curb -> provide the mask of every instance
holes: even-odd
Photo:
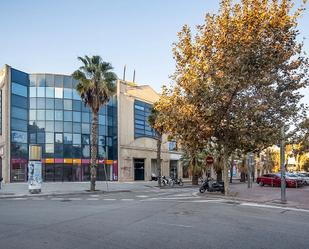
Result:
[[[6,195],[4,194],[2,197],[0,194],[0,200],[5,199],[21,198],[34,197],[49,197],[70,196],[85,195],[104,194],[114,193],[118,193],[133,192],[130,190],[115,190],[109,191],[97,190],[93,192],[92,192],[88,190],[84,190],[86,191],[74,192],[55,193],[51,193],[33,194],[28,194],[10,195],[12,194]]]
[[[197,193],[197,196],[212,197],[210,198],[221,199],[229,200],[237,202],[245,202],[261,204],[270,204],[274,206],[283,207],[288,208],[288,207],[292,208],[309,210],[309,207],[301,207],[297,205],[289,205],[289,202],[285,203],[280,203],[280,200],[276,199],[264,200],[266,201],[255,200],[243,198],[239,198],[235,196],[229,196],[219,195],[215,193],[213,194],[210,193],[204,194]],[[236,202],[235,204],[237,204]]]

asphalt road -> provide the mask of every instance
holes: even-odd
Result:
[[[192,189],[174,189],[160,190],[151,190],[143,192],[120,193],[100,195],[87,195],[67,197],[20,198],[0,200],[0,248],[4,249],[23,248],[21,249],[62,248],[135,248],[171,248],[175,249],[186,248],[196,248],[217,249],[221,248],[238,249],[303,248],[309,248],[309,211],[279,208],[217,199],[209,199],[195,195]]]

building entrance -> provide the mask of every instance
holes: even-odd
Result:
[[[178,178],[177,165],[178,161],[176,160],[171,160],[170,163],[170,177],[173,178]]]
[[[144,180],[144,173],[145,159],[134,159],[134,180]]]

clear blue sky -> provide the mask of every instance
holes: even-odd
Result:
[[[148,84],[159,91],[162,85],[167,83],[174,69],[174,62],[172,56],[172,43],[177,41],[177,33],[185,23],[193,27],[197,24],[201,24],[206,12],[216,12],[219,5],[219,0],[154,0],[150,1],[140,0],[115,0],[111,1],[95,0],[55,0],[51,1],[43,0],[30,0],[24,1],[10,0],[1,2],[0,23],[1,27],[0,52],[0,67],[4,64],[8,64],[18,69],[28,72],[45,72],[71,74],[79,65],[76,56],[99,54],[103,59],[112,63],[118,76],[122,79],[123,66],[127,64],[127,80],[132,80],[133,70],[136,69],[136,81],[140,84]],[[300,23],[300,37],[309,37],[309,11],[307,10]],[[309,55],[309,40],[305,40],[305,49]],[[309,90],[306,98],[309,98]]]

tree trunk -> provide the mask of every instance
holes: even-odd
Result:
[[[161,151],[162,137],[160,134],[157,140],[157,167],[158,181],[158,185],[160,188],[162,184],[161,177]]]
[[[97,170],[97,141],[98,123],[98,113],[96,112],[92,112],[92,117],[91,136],[91,156],[90,175],[90,191],[95,191],[96,180]]]
[[[196,174],[197,160],[195,155],[193,156],[192,157],[192,165],[193,163],[192,167],[193,165],[192,170],[192,185],[198,185],[198,176]]]
[[[233,171],[234,159],[234,155],[232,155],[230,169],[230,183],[232,183]]]
[[[224,163],[223,171],[224,187],[225,192],[225,196],[228,196],[229,194],[229,185],[228,168],[229,170],[228,159],[227,151],[224,147],[223,165]]]

